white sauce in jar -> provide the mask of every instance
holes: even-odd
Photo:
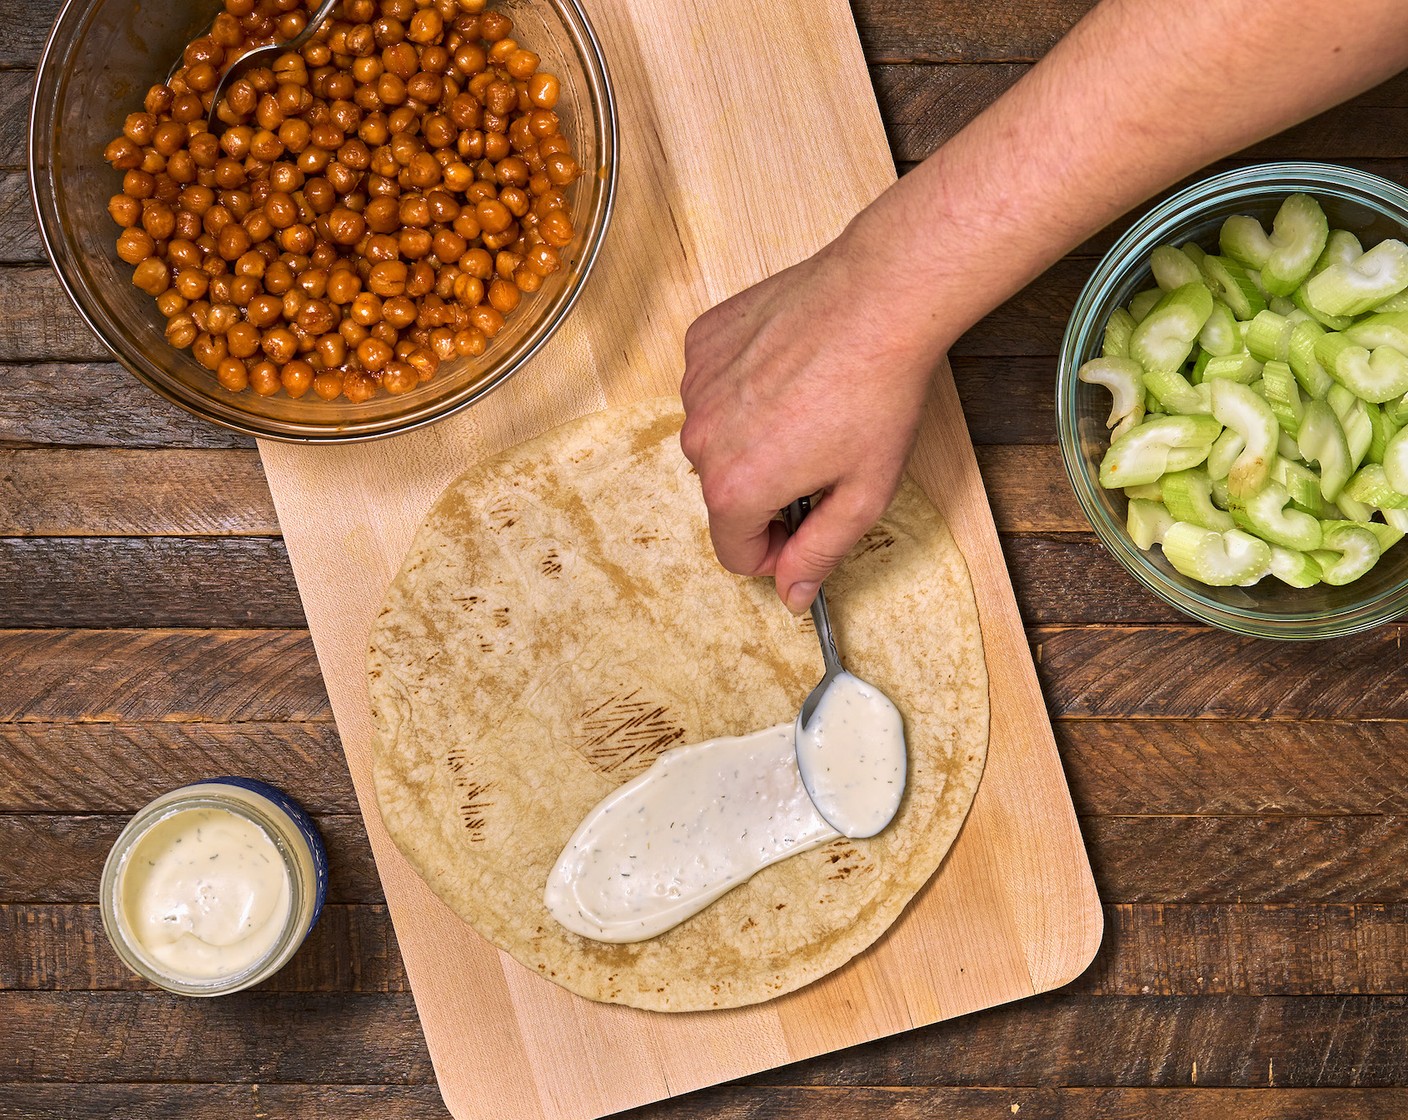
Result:
[[[805,729],[797,727],[795,752],[803,781],[826,819],[844,836],[864,839],[880,832],[896,814],[906,784],[907,758],[902,717],[893,703],[878,688],[844,671],[833,679]]]
[[[568,843],[549,876],[544,897],[548,910],[563,927],[594,940],[617,943],[645,940],[672,928],[770,864],[839,837],[817,812],[802,783],[795,756],[792,723],[736,738],[720,738],[667,751],[644,773],[608,795],[585,818]]]
[[[289,918],[292,891],[286,863],[269,835],[252,821],[224,808],[202,807],[179,810],[159,820],[136,840],[121,869],[117,892],[121,916],[137,949],[162,969],[178,977],[201,980],[235,975],[264,958],[278,942]]]

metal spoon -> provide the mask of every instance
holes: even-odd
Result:
[[[795,725],[796,754],[803,783],[819,814],[837,831],[850,838],[870,837],[885,829],[897,810],[903,793],[908,766],[902,718],[892,702],[878,689],[846,671],[837,650],[823,591],[820,587],[810,609],[826,667],[822,679],[804,700]],[[799,498],[783,510],[783,521],[789,533],[795,533],[811,508],[811,498]],[[856,726],[854,710],[833,715],[817,713],[828,695],[848,709],[859,709],[860,727]]]
[[[250,71],[264,65],[269,65],[285,52],[297,50],[313,36],[328,17],[339,0],[324,0],[308,19],[303,31],[287,42],[268,44],[252,49],[240,57],[226,69],[215,88],[207,121],[208,130],[218,136],[228,127],[216,114],[219,106],[231,85]],[[183,63],[179,57],[168,79],[178,71]]]

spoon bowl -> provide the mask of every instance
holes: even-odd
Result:
[[[879,834],[893,819],[903,795],[907,770],[907,754],[902,715],[879,689],[848,672],[839,657],[823,591],[820,587],[810,609],[825,663],[824,676],[802,703],[794,730],[798,767],[806,790],[821,817],[845,837],[861,839]],[[782,513],[788,532],[795,533],[812,506],[809,497],[792,502]]]

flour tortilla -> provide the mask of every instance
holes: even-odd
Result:
[[[589,416],[480,463],[449,487],[427,517],[378,617],[369,656],[376,789],[388,833],[435,893],[488,940],[546,978],[590,999],[670,1012],[732,1007],[770,999],[817,980],[875,942],[934,873],[960,828],[980,778],[988,735],[987,683],[978,618],[965,564],[940,516],[908,480],[888,512],[826,584],[842,657],[850,669],[891,696],[904,714],[910,753],[907,793],[895,821],[874,840],[839,840],[766,869],[686,922],[647,942],[605,945],[565,931],[546,911],[542,897],[547,875],[577,824],[602,797],[643,770],[664,750],[717,736],[740,734],[791,720],[822,671],[811,620],[793,619],[776,599],[771,580],[738,578],[717,566],[697,480],[678,449],[679,401],[651,400]]]

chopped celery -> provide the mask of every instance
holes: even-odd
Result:
[[[1246,329],[1245,346],[1252,356],[1263,362],[1271,360],[1286,361],[1288,357],[1290,337],[1295,324],[1286,317],[1268,309],[1260,312],[1249,322]]]
[[[1136,326],[1130,338],[1129,355],[1143,366],[1146,371],[1178,371],[1185,363],[1202,328],[1212,313],[1213,299],[1206,286],[1195,281],[1167,292]]]
[[[1352,343],[1370,350],[1386,345],[1392,347],[1401,353],[1408,354],[1408,312],[1377,312],[1356,321],[1344,330],[1343,335]]]
[[[1218,240],[1222,253],[1248,268],[1260,270],[1262,286],[1271,296],[1286,296],[1308,277],[1326,245],[1329,232],[1327,219],[1318,203],[1307,194],[1295,194],[1286,198],[1273,221],[1273,230],[1269,237],[1257,219],[1244,215],[1234,215],[1225,220]]]
[[[1398,491],[1391,483],[1384,468],[1380,464],[1368,463],[1361,467],[1345,484],[1341,497],[1348,497],[1354,501],[1380,509],[1391,508],[1408,509],[1408,495]]]
[[[1287,360],[1306,394],[1314,399],[1323,399],[1335,382],[1316,357],[1316,344],[1325,334],[1324,328],[1314,321],[1303,321],[1295,324],[1290,335]]]
[[[1408,493],[1408,428],[1404,428],[1387,442],[1382,463],[1388,483],[1397,491]]]
[[[1306,281],[1304,287],[1304,296],[1309,310],[1336,316],[1353,316],[1369,311],[1408,287],[1408,245],[1394,239],[1386,239],[1364,253],[1353,262],[1332,264]]]
[[[1130,499],[1139,499],[1162,503],[1162,479],[1158,479],[1153,482],[1132,486],[1123,487],[1123,494]]]
[[[1404,291],[1382,302],[1375,307],[1375,312],[1392,313],[1408,311],[1408,288]]]
[[[1323,582],[1337,586],[1353,582],[1367,572],[1378,560],[1381,550],[1376,534],[1363,526],[1345,522],[1325,522],[1321,549],[1312,551],[1312,556],[1321,564]]]
[[[1130,358],[1099,358],[1083,363],[1077,374],[1079,380],[1086,383],[1103,385],[1112,393],[1112,406],[1106,426],[1121,435],[1140,421],[1146,410],[1145,394],[1142,379],[1142,367]]]
[[[1334,229],[1329,232],[1324,249],[1312,268],[1311,275],[1317,274],[1333,264],[1350,264],[1359,258],[1363,252],[1362,245],[1357,236],[1348,230]]]
[[[1294,438],[1298,433],[1304,409],[1299,386],[1289,365],[1280,361],[1267,361],[1263,367],[1262,392],[1283,432]]]
[[[1141,292],[1132,297],[1128,306],[1129,313],[1136,323],[1141,322],[1166,293],[1156,287]]]
[[[1232,515],[1216,507],[1211,500],[1211,479],[1206,471],[1194,468],[1164,475],[1162,481],[1163,500],[1166,508],[1174,520],[1187,522],[1209,529],[1224,531],[1236,527]]]
[[[1238,332],[1237,321],[1230,308],[1223,302],[1219,300],[1214,302],[1212,312],[1199,334],[1198,341],[1204,351],[1216,357],[1224,357],[1240,352],[1243,346],[1242,339]]]
[[[1246,444],[1245,438],[1236,430],[1228,429],[1222,432],[1213,443],[1207,456],[1206,463],[1209,474],[1215,483],[1220,482],[1226,485],[1226,481],[1233,465],[1245,448]]]
[[[1302,551],[1307,551],[1320,547],[1322,537],[1321,522],[1314,516],[1290,507],[1290,496],[1286,488],[1273,481],[1269,481],[1234,512],[1238,525],[1254,533],[1268,543]]]
[[[1168,528],[1173,524],[1175,519],[1163,505],[1157,502],[1143,499],[1131,499],[1128,504],[1127,528],[1136,546],[1147,551],[1157,544],[1161,544]]]
[[[1297,460],[1279,455],[1271,470],[1271,478],[1287,490],[1291,504],[1302,511],[1320,518],[1329,517],[1330,505],[1321,494],[1321,480],[1317,473]]]
[[[1304,315],[1296,306],[1291,298],[1283,296],[1273,296],[1268,301],[1268,309],[1280,315],[1287,316],[1298,313]]]
[[[1266,301],[1260,290],[1241,265],[1230,259],[1209,254],[1203,260],[1201,266],[1205,282],[1214,296],[1226,303],[1238,320],[1249,320],[1266,307]]]
[[[1331,315],[1312,306],[1308,301],[1305,294],[1307,286],[1301,285],[1291,296],[1292,301],[1296,308],[1302,311],[1324,327],[1331,330],[1342,330],[1352,324],[1353,318],[1349,316],[1339,316]]]
[[[1163,416],[1137,425],[1112,443],[1103,458],[1100,469],[1100,483],[1107,489],[1152,482],[1171,469],[1184,469],[1202,462],[1221,428],[1217,421],[1207,416]]]
[[[1402,429],[1402,425],[1393,419],[1383,407],[1367,405],[1372,431],[1371,440],[1366,456],[1369,461],[1379,464],[1383,463],[1389,441]]]
[[[1184,522],[1177,522],[1166,530],[1162,546],[1166,557],[1174,568],[1186,576],[1211,586],[1246,586],[1256,582],[1270,571],[1271,546],[1256,537],[1237,529],[1219,532]]]
[[[1242,350],[1234,354],[1210,358],[1203,367],[1203,380],[1225,379],[1247,384],[1261,376],[1262,366],[1248,351]]]
[[[1329,520],[1345,520],[1361,522],[1366,522],[1374,516],[1375,508],[1352,498],[1341,492],[1336,498],[1332,506],[1332,516]]]
[[[1382,407],[1386,417],[1399,427],[1408,426],[1408,393],[1395,401],[1385,402]]]
[[[1106,324],[1103,338],[1102,357],[1111,358],[1127,358],[1129,338],[1136,324],[1134,317],[1125,308],[1115,308]]]
[[[1270,574],[1292,587],[1304,588],[1313,586],[1321,582],[1322,575],[1320,567],[1313,557],[1303,552],[1272,545],[1271,550]]]
[[[1319,465],[1321,493],[1324,499],[1334,501],[1353,471],[1348,443],[1338,417],[1328,404],[1322,401],[1311,401],[1306,404],[1298,438],[1298,444],[1302,461]]]
[[[1326,333],[1316,342],[1315,356],[1337,381],[1356,396],[1370,402],[1379,403],[1397,398],[1408,392],[1408,356],[1388,344],[1372,350],[1355,344],[1344,333]]]
[[[1162,245],[1152,251],[1150,259],[1151,268],[1156,282],[1161,289],[1167,292],[1190,283],[1201,283],[1201,272],[1199,266],[1180,249],[1172,245]]]
[[[1405,534],[1402,528],[1383,522],[1365,520],[1354,523],[1373,533],[1378,542],[1381,553],[1399,542]],[[1385,513],[1389,511],[1379,511]]]
[[[1357,468],[1366,456],[1372,439],[1372,424],[1368,412],[1369,405],[1342,385],[1334,385],[1326,396],[1326,401],[1335,413],[1344,431],[1350,454],[1352,467]]]
[[[1208,415],[1211,411],[1209,392],[1207,385],[1194,386],[1176,370],[1151,369],[1143,374],[1142,383],[1147,392],[1159,401],[1166,413],[1184,415]]]
[[[1227,380],[1211,381],[1212,414],[1215,419],[1241,436],[1245,445],[1228,472],[1229,489],[1234,499],[1249,496],[1266,482],[1272,460],[1275,455],[1280,428],[1270,407],[1262,397],[1249,387]]]

